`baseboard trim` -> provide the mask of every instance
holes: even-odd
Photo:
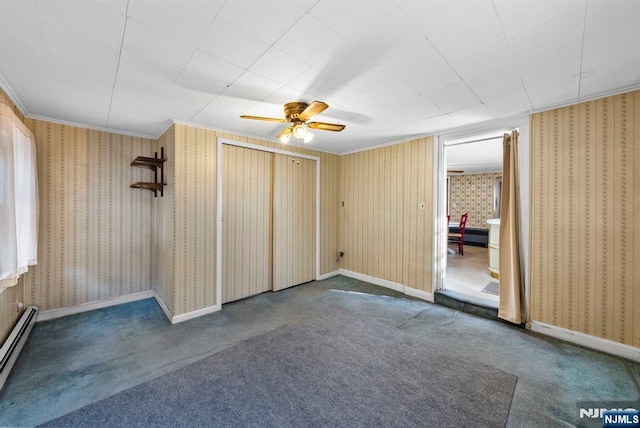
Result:
[[[173,315],[157,293],[153,290],[146,291],[90,302],[63,308],[59,308],[38,312],[37,318],[37,322],[50,320],[66,316],[117,305],[149,298],[154,298],[170,322],[174,324],[189,320],[201,316],[221,310],[220,304],[179,315]]]
[[[103,308],[130,302],[156,297],[155,291],[151,290],[146,290],[148,291],[139,292],[121,296],[90,302],[83,303],[78,305],[41,311],[38,312],[37,318],[37,322],[50,320],[66,316]]]
[[[320,275],[315,279],[318,281],[323,280],[336,276],[340,274],[338,270],[335,271]]]
[[[348,277],[370,283],[376,285],[391,289],[400,292],[404,292],[404,285],[399,283],[379,278],[356,272],[341,268],[338,270],[339,274]]]
[[[404,288],[404,294],[424,300],[429,302],[434,303],[434,297],[433,293],[431,293],[421,290],[416,289],[406,286]]]
[[[640,362],[640,348],[635,347],[606,339],[571,330],[545,323],[536,321],[530,322],[530,330],[536,332],[582,346],[624,358],[631,360]]]
[[[434,297],[432,293],[427,292],[409,287],[399,283],[363,274],[345,269],[337,269],[339,274],[344,276],[356,279],[376,285],[391,289],[407,295],[431,302],[434,302]]]
[[[170,320],[172,324],[174,324],[186,321],[195,318],[215,312],[220,311],[221,309],[221,305],[215,305],[208,307],[204,308],[194,311],[183,314],[178,315],[174,315]]]
[[[156,302],[161,309],[164,313],[168,320],[173,324],[172,320],[173,316],[171,312],[165,304],[164,302],[157,292],[154,292],[154,296],[153,296],[156,301]]]

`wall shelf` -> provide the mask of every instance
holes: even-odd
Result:
[[[160,168],[163,166],[164,160],[160,158],[153,158],[149,157],[137,156],[131,163],[132,166],[137,166],[144,167],[152,169]]]
[[[164,183],[164,162],[166,161],[164,158],[164,149],[162,146],[160,156],[159,158],[157,151],[153,157],[138,156],[131,162],[131,166],[141,167],[150,169],[154,171],[154,182],[137,182],[130,185],[131,188],[147,189],[152,191],[156,197],[159,190],[161,198],[164,194],[164,187],[167,183]]]

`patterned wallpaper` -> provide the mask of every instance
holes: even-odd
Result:
[[[21,111],[20,111],[16,105],[3,90],[0,86],[0,104],[4,104],[10,107],[12,110],[24,124],[25,118]]]
[[[13,328],[21,315],[23,311],[18,312],[17,309],[16,303],[20,301],[24,301],[24,278],[22,275],[18,280],[18,284],[8,288],[0,294],[0,347]]]
[[[531,138],[531,319],[634,346],[640,347],[640,246],[640,182],[640,174],[637,167],[640,163],[640,91],[636,91],[532,115]]]
[[[173,257],[173,302],[174,316],[214,306],[221,302],[216,302],[216,152],[216,142],[208,130],[180,125],[175,125],[175,137],[173,150],[170,150],[169,162],[173,168],[171,179],[173,194],[173,235],[172,239]]]
[[[215,146],[217,136],[277,148],[283,145],[223,133],[177,125],[156,141],[26,119],[37,139],[41,205],[40,262],[18,285],[0,294],[0,335],[6,336],[18,317],[14,304],[19,299],[45,310],[148,290],[151,282],[171,312],[181,314],[215,304]],[[640,163],[640,92],[634,92],[532,115],[531,162],[531,309],[532,319],[639,347],[640,298],[640,252],[633,242],[640,242],[640,221],[631,213],[640,211],[640,175],[632,167]],[[321,157],[321,274],[336,270],[336,251],[345,251],[344,268],[430,291],[432,250],[432,139],[426,139],[357,153],[343,157],[292,147],[287,148]],[[128,166],[135,155],[150,155],[162,145],[167,153],[165,198],[154,198],[150,192],[128,187],[131,182],[148,180],[149,171]],[[23,117],[11,100],[0,89],[0,100]],[[477,216],[470,211],[470,227]],[[492,190],[489,177],[485,189]],[[417,208],[424,200],[425,210]]]
[[[341,209],[341,250],[345,252],[342,267],[349,270],[403,284],[415,289],[432,292],[433,229],[433,144],[431,136],[409,142],[360,152],[343,156],[341,172],[341,192],[344,205]]]
[[[150,180],[150,170],[130,167],[130,163],[137,155],[151,155],[155,146],[152,140],[86,129],[27,118],[26,123],[35,135],[39,178],[40,216],[38,264],[25,275],[25,298],[28,304],[35,304],[42,310],[54,309],[149,290],[151,283],[151,269],[152,209],[153,197],[152,192],[129,188],[130,183]]]
[[[493,209],[494,197],[494,189],[495,179],[502,176],[501,172],[494,173],[469,174],[461,175],[450,175],[451,202],[450,213],[452,221],[458,221],[464,212],[468,212],[469,214],[467,227],[489,229],[486,220],[495,217]]]

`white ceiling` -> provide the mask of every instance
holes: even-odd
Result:
[[[0,0],[0,82],[27,115],[123,132],[155,137],[173,120],[272,140],[284,125],[238,119],[241,114],[281,117],[284,102],[321,100],[331,105],[317,120],[344,123],[347,129],[340,133],[318,131],[310,146],[318,150],[341,153],[572,102],[640,85],[640,0],[163,0]]]
[[[472,174],[490,172],[498,172],[502,171],[503,159],[503,138],[501,136],[494,138],[467,139],[471,142],[462,142],[455,144],[446,146],[445,153],[446,166],[447,170],[462,171],[463,174]]]

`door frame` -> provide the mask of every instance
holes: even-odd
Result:
[[[217,157],[216,161],[217,175],[216,173],[217,180],[216,191],[217,195],[216,216],[216,302],[222,302],[222,226],[222,215],[223,199],[222,194],[223,186],[222,181],[223,173],[223,144],[290,156],[312,160],[316,161],[316,179],[315,198],[316,202],[315,219],[315,232],[316,262],[315,276],[316,280],[320,280],[320,181],[320,157],[265,146],[238,141],[226,138],[217,137]]]
[[[521,260],[524,272],[525,302],[528,314],[529,302],[529,255],[530,215],[529,211],[530,201],[530,134],[530,116],[519,115],[503,119],[487,122],[479,126],[475,125],[460,128],[436,134],[434,163],[434,177],[436,201],[435,205],[434,232],[434,291],[444,289],[444,278],[446,267],[447,240],[445,231],[446,219],[446,174],[445,141],[468,138],[479,135],[509,129],[519,128],[519,159],[518,163],[519,171],[520,208]]]

